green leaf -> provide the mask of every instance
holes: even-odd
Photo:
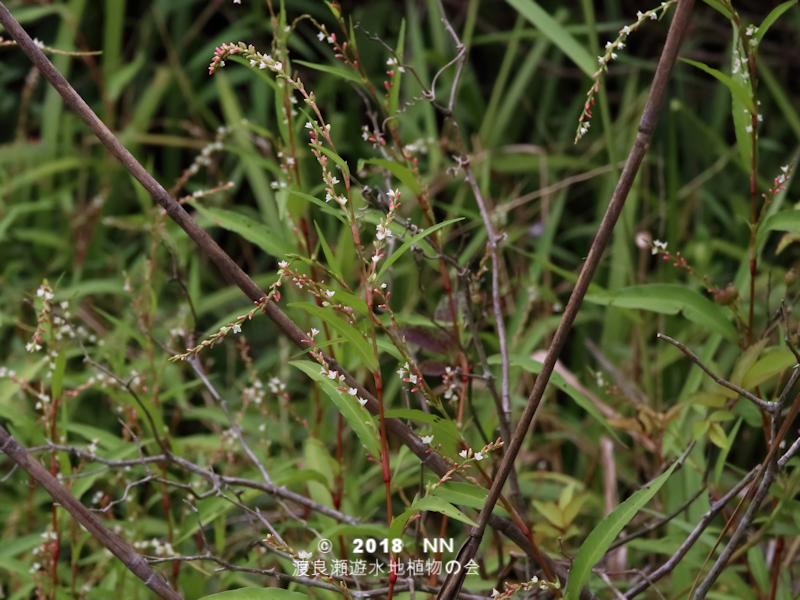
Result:
[[[584,542],[574,560],[566,590],[566,600],[577,600],[583,587],[587,582],[593,568],[606,553],[609,547],[621,531],[639,511],[643,507],[648,503],[659,490],[679,464],[677,460],[669,469],[642,489],[636,492],[612,511],[592,532]]]
[[[319,383],[321,387],[336,405],[342,415],[367,449],[377,456],[381,453],[374,427],[367,426],[366,422],[372,422],[372,417],[364,407],[360,406],[355,398],[336,390],[337,384],[320,372],[319,365],[306,361],[292,361],[288,363],[297,368]]]
[[[758,44],[774,22],[785,12],[794,5],[797,4],[798,0],[789,0],[784,2],[773,9],[762,22],[757,31],[751,38]]]
[[[364,83],[360,74],[353,70],[336,66],[322,65],[310,62],[299,60],[292,60],[293,64],[299,64],[309,68],[327,73],[359,84]]]
[[[276,237],[266,225],[244,215],[223,209],[205,207],[195,201],[189,203],[204,217],[210,220],[216,225],[232,232],[237,233],[249,241],[255,244],[270,255],[279,259],[283,259],[286,253]]]
[[[560,374],[553,372],[550,379],[550,383],[566,394],[575,401],[575,403],[602,425],[613,439],[625,447],[625,445],[618,436],[616,431],[610,425],[606,419],[595,405],[575,388],[567,383]],[[533,374],[538,375],[541,371],[542,367],[541,363],[525,356],[511,355],[509,358],[510,365],[519,367]],[[489,364],[501,364],[501,358],[498,354],[488,358]]]
[[[476,510],[481,510],[486,503],[486,499],[488,495],[488,490],[473,484],[458,482],[448,481],[435,489],[432,495],[436,497],[440,497],[451,504],[470,507]]]
[[[463,220],[463,217],[445,221],[437,224],[413,236],[405,242],[398,248],[385,260],[378,274],[379,280],[391,265],[403,255],[409,248],[434,232],[450,224]]]
[[[315,149],[321,152],[330,159],[341,168],[342,173],[349,178],[350,176],[350,172],[349,167],[344,159],[343,159],[337,154],[331,150],[322,146],[315,146]]]
[[[218,600],[308,600],[310,596],[300,593],[290,591],[282,588],[270,587],[268,588],[245,588],[234,590],[230,590],[204,597],[203,600],[209,599]]]
[[[776,349],[767,349],[764,356],[755,363],[745,374],[741,384],[744,388],[750,390],[768,380],[788,368],[795,366],[796,360],[792,352],[787,349]]]
[[[586,301],[601,305],[644,310],[670,315],[681,313],[690,321],[704,326],[733,342],[738,342],[738,335],[734,326],[726,319],[718,306],[698,293],[682,286],[669,284],[651,284],[628,287],[615,292],[608,292],[601,294],[587,294]]]
[[[408,522],[418,511],[410,509],[407,509],[401,514],[393,518],[389,531],[388,539],[392,540],[395,539],[399,539],[402,537],[402,533]]]
[[[395,161],[375,158],[366,160],[359,161],[359,171],[363,169],[363,164],[370,164],[378,166],[387,170],[391,173],[415,195],[420,195],[422,191],[416,176],[407,168]]]
[[[427,496],[417,500],[412,504],[411,509],[417,511],[430,511],[439,513],[468,524],[477,528],[477,524],[454,506],[441,498],[436,496]]]
[[[730,19],[732,18],[732,14],[729,9],[725,6],[718,0],[704,0],[704,2],[718,11],[722,14],[727,18]]]
[[[342,335],[356,353],[362,358],[363,362],[371,371],[375,371],[379,366],[372,347],[357,328],[347,323],[337,316],[332,309],[318,306],[314,304],[297,302],[299,303],[289,303],[288,307],[300,308],[321,319]]]
[[[320,199],[308,194],[293,190],[289,191],[290,196],[301,198],[318,206],[325,212],[336,218],[343,223],[347,223],[347,219],[344,213],[341,209],[338,210],[334,207]]]
[[[321,247],[325,256],[328,268],[338,279],[343,280],[344,278],[337,262],[319,226],[315,221],[314,223],[318,236]]]
[[[732,94],[731,99],[732,114],[734,125],[734,130],[738,148],[743,167],[749,171],[752,167],[753,136],[755,132],[752,131],[752,113],[746,110],[746,106],[736,94]],[[739,56],[740,68],[733,73],[731,77],[734,83],[745,89],[749,97],[753,97],[751,81],[748,75],[748,70],[746,62],[746,56],[736,24],[732,23],[733,30],[732,51],[731,62],[735,61]]]
[[[426,423],[433,429],[434,439],[433,443],[440,443],[444,437],[458,444],[463,439],[455,423],[451,420],[417,409],[394,409],[385,412],[385,418],[394,418],[414,420]]]
[[[719,71],[699,62],[684,58],[680,58],[680,60],[702,70],[711,75],[728,87],[731,92],[743,105],[751,114],[754,110],[754,105],[752,97],[746,88],[735,80]]]
[[[756,245],[761,246],[765,240],[769,232],[774,231],[784,231],[793,232],[800,231],[800,210],[786,210],[774,214],[764,219],[758,229],[757,236]]]
[[[741,386],[744,376],[756,362],[759,356],[766,345],[768,340],[762,339],[745,350],[736,362],[732,373],[729,379],[730,382],[737,386]],[[719,392],[730,398],[734,398],[738,396],[737,392],[724,388]]]
[[[563,516],[557,505],[553,502],[541,502],[533,499],[532,503],[537,512],[546,518],[551,524],[560,529],[565,529],[565,524]]]
[[[727,438],[726,444],[722,446],[718,456],[714,471],[714,481],[715,485],[718,484],[729,453],[743,420],[742,418],[739,418],[732,428]]]
[[[529,21],[581,69],[588,77],[592,77],[598,67],[597,61],[589,53],[564,27],[538,4],[532,0],[505,0]]]
[[[728,440],[722,427],[718,422],[709,422],[708,434],[709,440],[715,445],[720,448],[725,449],[727,448]]]

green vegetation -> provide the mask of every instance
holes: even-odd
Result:
[[[292,0],[9,1],[3,3],[116,137],[216,242],[220,252],[178,223],[183,213],[173,202],[166,212],[69,107],[4,30],[0,37],[0,423],[70,494],[95,513],[104,531],[91,533],[41,485],[47,479],[0,442],[0,597],[12,599],[203,598],[276,600],[382,597],[436,596],[472,526],[486,525],[493,481],[506,482],[462,587],[467,597],[620,597],[788,600],[800,594],[800,524],[797,395],[800,206],[793,177],[800,148],[800,11],[795,0],[779,4],[710,0],[695,5],[647,152],[508,479],[498,472],[554,337],[635,140],[668,30],[683,0],[647,7],[621,0],[444,2],[402,0],[345,3]],[[126,540],[179,596],[163,593],[107,550],[113,534]]]

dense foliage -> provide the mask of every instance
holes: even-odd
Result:
[[[650,7],[622,0],[555,2],[526,0],[353,2],[12,0],[4,3],[107,126],[266,294],[248,300],[233,272],[222,272],[104,148],[4,32],[0,47],[0,423],[112,531],[126,540],[187,600],[241,588],[282,588],[317,598],[435,595],[480,513],[631,148],[677,0]],[[708,597],[787,600],[800,594],[800,485],[795,398],[800,211],[792,176],[800,146],[800,14],[795,0],[781,4],[708,0],[695,6],[649,150],[515,464],[463,587],[466,597],[529,595],[608,598],[705,596],[704,579],[719,566]],[[0,598],[147,598],[152,594],[25,471],[3,457],[0,490]],[[302,600],[276,589],[223,597]],[[299,327],[276,320],[275,304]]]

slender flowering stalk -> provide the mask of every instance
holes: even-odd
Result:
[[[276,302],[280,301],[281,295],[279,289],[281,287],[283,278],[290,275],[287,262],[284,261],[280,263],[279,276],[278,280],[270,285],[270,290],[267,296],[263,297],[258,301],[254,302],[255,306],[251,310],[244,314],[239,316],[235,321],[225,326],[221,327],[219,331],[213,334],[199,344],[191,348],[187,348],[185,353],[175,355],[169,358],[172,361],[183,361],[192,356],[196,356],[205,348],[210,348],[221,342],[231,333],[236,334],[241,333],[243,324],[252,319],[256,312],[260,311],[266,313],[267,305],[271,302]]]
[[[578,126],[574,142],[576,143],[588,132],[591,125],[592,109],[595,103],[595,96],[599,91],[602,83],[601,76],[608,71],[608,64],[617,58],[617,52],[625,47],[628,36],[645,22],[649,20],[656,20],[662,18],[670,6],[676,4],[678,0],[670,0],[663,2],[657,8],[643,12],[637,11],[637,21],[630,25],[627,25],[620,30],[617,39],[607,42],[605,46],[605,53],[598,57],[599,69],[592,75],[593,83],[587,93],[587,98],[582,112],[578,120]]]
[[[35,352],[41,350],[44,336],[52,327],[51,319],[52,315],[54,294],[48,282],[45,280],[37,291],[37,298],[41,299],[41,307],[37,315],[37,327],[30,341],[26,346],[27,352]]]

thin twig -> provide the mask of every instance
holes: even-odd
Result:
[[[690,350],[685,345],[670,337],[660,333],[658,333],[656,338],[665,340],[675,346],[717,383],[735,392],[741,396],[749,400],[764,410],[770,413],[774,413],[777,407],[777,403],[764,401],[748,391],[720,377],[713,372]]]

